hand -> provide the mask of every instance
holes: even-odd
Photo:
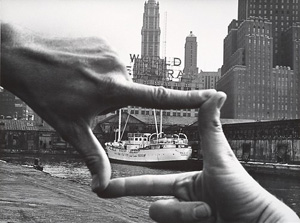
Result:
[[[223,133],[220,121],[220,110],[226,98],[224,93],[218,92],[204,103],[199,110],[199,129],[203,152],[203,156],[204,162],[203,171],[168,175],[146,176],[139,176],[113,179],[105,191],[99,194],[99,196],[107,197],[144,195],[172,195],[175,199],[163,200],[158,201],[151,205],[150,210],[150,217],[159,222],[246,222],[300,222],[296,214],[288,207],[260,186],[245,170],[238,161],[230,147]]]
[[[92,187],[94,191],[100,192],[107,187],[111,176],[111,169],[109,161],[102,147],[93,134],[90,125],[95,116],[109,112],[128,105],[166,109],[197,108],[216,91],[211,90],[195,91],[178,91],[133,83],[124,66],[119,60],[115,52],[109,47],[105,41],[99,38],[78,38],[68,39],[47,37],[36,34],[24,29],[7,24],[1,24],[1,62],[2,86],[23,100],[41,117],[57,130],[61,136],[81,153],[92,175]]]

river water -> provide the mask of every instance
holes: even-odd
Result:
[[[270,175],[253,174],[252,177],[266,189],[289,206],[300,216],[300,179],[291,178],[285,177],[281,177]],[[42,164],[44,167],[44,171],[49,173],[54,176],[64,178],[84,184],[90,184],[91,181],[90,174],[84,163],[80,160],[76,159],[56,159],[42,159]],[[128,165],[112,163],[112,178],[148,174],[165,174],[178,173],[183,172],[178,170],[154,169],[146,167]],[[13,159],[12,162],[32,165],[32,160],[18,159]],[[154,201],[163,197],[141,197],[138,199],[144,200],[148,202]]]
[[[291,178],[274,176],[271,175],[253,174],[252,177],[265,188],[270,192],[289,206],[300,216],[300,179]],[[70,179],[79,182],[86,184],[90,184],[90,174],[88,170],[82,162],[77,161],[67,162],[53,162],[44,164],[44,171],[48,172],[54,176]],[[177,170],[155,169],[145,167],[128,165],[112,163],[112,178],[148,174],[166,174],[177,173],[182,172]],[[144,199],[148,201],[153,201],[157,199],[153,198],[142,197],[141,199]]]

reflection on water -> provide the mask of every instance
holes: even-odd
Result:
[[[261,185],[274,195],[285,203],[288,204],[300,217],[300,179],[291,178],[265,175],[260,175],[256,174],[252,176],[261,184],[259,185]]]
[[[253,177],[256,180],[265,188],[270,192],[289,206],[300,216],[300,179],[291,179],[291,178],[266,175],[254,174]],[[76,159],[68,159],[48,158],[44,157],[41,161],[44,167],[44,171],[49,173],[54,176],[59,177],[66,178],[78,182],[85,184],[90,184],[91,179],[90,174],[84,163],[80,160]],[[148,174],[165,174],[178,173],[182,171],[167,170],[153,169],[145,167],[120,164],[112,163],[112,178]],[[16,158],[9,160],[16,163],[31,165],[33,164],[33,159],[26,159],[18,157]],[[153,201],[158,199],[162,197],[141,197],[140,199],[147,201]]]
[[[54,176],[64,178],[70,179],[84,183],[89,185],[91,179],[90,174],[87,168],[83,162],[74,160],[70,162],[43,162],[44,171],[49,173]],[[144,167],[112,163],[112,178],[123,177],[133,176],[137,175],[154,174],[165,174],[178,173],[181,171],[169,170],[161,170]]]

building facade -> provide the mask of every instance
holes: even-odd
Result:
[[[223,107],[222,114],[222,118],[240,118],[266,120],[283,119],[292,119],[299,118],[299,59],[300,55],[299,46],[299,31],[300,25],[297,21],[299,18],[293,9],[300,4],[295,4],[296,0],[292,1],[284,0],[279,4],[274,4],[279,1],[273,1],[273,3],[264,3],[265,1],[252,0],[250,1],[239,1],[239,20],[233,20],[228,27],[228,34],[224,40],[224,57],[222,69],[222,76],[217,85],[217,89],[223,91],[228,95],[227,100]],[[283,2],[294,2],[292,6],[287,7]],[[281,20],[284,20],[283,16],[287,16],[285,25],[282,25]],[[280,47],[282,43],[286,43],[285,47]],[[280,20],[278,20],[278,13],[280,13]],[[255,16],[250,16],[255,13],[259,13]],[[294,18],[294,23],[290,21]],[[287,12],[288,8],[292,9]],[[277,55],[285,55],[284,57]]]
[[[79,155],[74,148],[70,144],[63,140],[61,136],[51,127],[45,122],[41,123],[35,121],[29,120],[0,120],[0,159],[10,154],[28,154],[32,155],[36,154],[38,158],[41,154],[61,154],[59,155],[68,154],[74,154]]]
[[[26,119],[27,115],[28,116],[26,107],[28,106],[20,99],[8,91],[0,87],[0,119]]]
[[[151,57],[159,57],[160,55],[160,33],[161,33],[159,24],[160,20],[159,7],[159,3],[154,0],[148,0],[144,5],[143,24],[141,32],[142,37],[141,54],[142,57],[146,56]]]
[[[203,85],[204,89],[216,89],[217,83],[221,77],[221,69],[217,69],[219,70],[217,72],[213,71],[203,71],[201,70],[199,74],[198,72],[197,78]]]
[[[274,65],[278,65],[289,66],[286,64],[284,64],[282,60],[285,53],[285,44],[283,38],[283,33],[296,22],[300,22],[300,0],[276,0],[272,1],[262,0],[239,0],[238,5],[238,20],[241,21],[245,20],[252,16],[257,17],[267,18],[272,24],[272,28],[273,44],[274,52],[273,61]]]
[[[159,3],[154,0],[147,0],[149,1],[144,3],[143,24],[141,32],[142,37],[141,42],[141,58],[134,58],[133,71],[134,76],[146,75],[152,75],[160,78],[161,79],[166,77],[166,64],[165,60],[160,58],[160,32],[161,34],[160,26],[160,22]]]
[[[186,37],[185,47],[184,68],[183,73],[186,74],[198,74],[197,59],[197,38],[190,30],[190,34]]]

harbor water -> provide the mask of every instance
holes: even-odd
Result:
[[[261,174],[252,174],[252,176],[257,182],[274,195],[285,203],[290,207],[300,216],[300,179]],[[90,174],[84,163],[77,161],[71,161],[66,162],[50,163],[45,163],[44,167],[44,171],[48,172],[54,176],[61,177],[76,181],[82,183],[86,184],[90,184],[91,179]],[[183,172],[177,170],[157,169],[139,166],[128,165],[122,164],[112,163],[112,178],[148,174],[167,174],[178,173]],[[147,201],[153,201],[164,198],[162,197],[140,197],[140,199]]]
[[[300,216],[300,179],[287,177],[283,177],[271,175],[261,174],[252,174],[252,177],[267,190],[285,203],[290,207]],[[43,172],[44,171],[50,173],[52,176],[57,177],[64,178],[84,184],[90,184],[91,180],[90,174],[86,166],[81,160],[77,159],[69,159],[61,158],[49,159],[43,158],[41,161],[44,168]],[[183,172],[178,170],[160,169],[139,166],[120,164],[112,163],[112,178],[132,176],[136,175],[153,174],[167,174],[178,173]],[[150,202],[160,199],[164,199],[165,197],[136,197],[131,199],[137,199],[150,205]],[[16,159],[16,158],[9,160],[11,162],[30,165],[33,161],[29,159],[24,159],[24,157],[21,159]]]

